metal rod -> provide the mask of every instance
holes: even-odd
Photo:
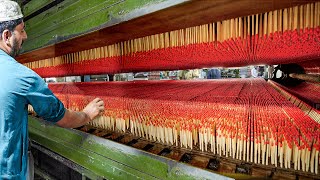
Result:
[[[290,76],[290,77],[303,80],[310,82],[320,82],[320,75],[306,74],[300,74],[292,73],[288,75]]]

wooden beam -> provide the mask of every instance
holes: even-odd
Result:
[[[292,78],[294,78],[310,82],[318,82],[319,84],[320,80],[320,75],[308,74],[300,74],[292,73],[288,75]]]

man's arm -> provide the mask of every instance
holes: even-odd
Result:
[[[65,113],[62,119],[56,123],[58,125],[62,127],[70,128],[74,128],[79,127],[87,123],[95,118],[99,115],[104,111],[104,102],[99,98],[97,98],[92,101],[84,108],[82,112],[73,111],[69,110],[66,109]]]

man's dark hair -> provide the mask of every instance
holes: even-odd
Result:
[[[16,26],[20,24],[23,20],[22,18],[18,18],[20,19],[12,20],[8,21],[0,22],[0,34],[2,34],[4,30],[8,29],[9,31],[13,32]],[[0,35],[0,39],[2,38]]]

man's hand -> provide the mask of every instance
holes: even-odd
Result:
[[[103,115],[102,114],[104,110],[104,102],[99,98],[97,98],[92,101],[84,108],[82,112],[73,111],[66,109],[65,115],[64,116],[61,120],[57,122],[57,125],[68,128],[74,128],[79,127],[91,121],[99,115]]]
[[[83,110],[83,112],[87,114],[91,120],[92,120],[98,116],[98,115],[102,115],[102,114],[104,111],[104,103],[100,98],[96,98],[88,104]]]

